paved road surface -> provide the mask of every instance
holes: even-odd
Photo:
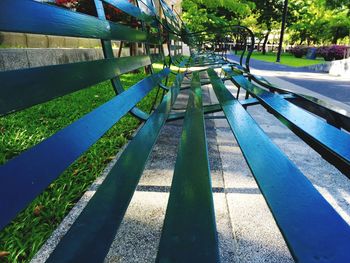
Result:
[[[272,72],[274,76],[284,80],[303,87],[309,90],[331,98],[346,104],[350,106],[350,76],[347,78],[334,76],[324,73],[317,73],[304,67],[299,68],[282,65],[275,63],[266,62],[258,60],[251,59],[250,64],[251,68],[261,71],[264,71],[261,75],[269,76]],[[239,60],[238,56],[233,55],[229,55],[230,59],[237,61]]]

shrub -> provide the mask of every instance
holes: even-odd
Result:
[[[54,4],[72,10],[93,16],[97,16],[97,13],[94,2],[93,0],[55,0]],[[139,26],[137,21],[134,19],[129,15],[123,12],[117,8],[113,6],[103,2],[104,9],[105,13],[107,19],[112,21],[130,25],[132,25],[132,27],[136,27]],[[132,2],[132,0],[127,1]]]
[[[296,47],[292,47],[290,50],[290,51],[295,57],[300,58],[305,55],[307,54],[307,47],[303,46],[294,46]]]
[[[333,45],[331,46],[327,46],[319,47],[317,50],[317,55],[322,57],[327,61],[329,61],[343,59],[346,52],[347,48],[346,46],[338,45]]]

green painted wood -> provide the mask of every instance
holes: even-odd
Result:
[[[104,21],[91,16],[71,11],[51,5],[45,4],[30,0],[0,0],[0,7],[1,12],[0,21],[0,31],[18,32],[66,36],[89,38],[94,38],[108,40],[121,40],[135,42],[142,42],[159,43],[159,39],[156,39],[144,32],[122,25],[108,21]]]
[[[213,88],[235,137],[267,203],[281,231],[296,262],[319,263],[321,258],[328,262],[350,262],[349,246],[350,242],[350,227],[339,215],[281,150],[274,144],[225,86],[212,68],[208,72],[213,84]]]
[[[81,214],[58,245],[47,261],[49,263],[55,262],[59,263],[68,262],[103,262],[129,204],[140,178],[151,151],[165,122],[167,117],[176,98],[183,78],[181,73],[177,77],[174,85],[164,98],[162,102],[134,137],[122,154],[104,181]]]
[[[112,46],[111,40],[101,40],[102,47],[104,55],[105,58],[109,59],[114,58],[114,54]],[[104,8],[103,3],[101,0],[94,0],[95,5],[98,16],[98,18],[104,21],[107,21]],[[111,78],[111,83],[116,94],[121,94],[124,90],[123,86],[118,75],[113,78]],[[149,114],[148,114],[137,107],[135,107],[131,110],[131,114],[139,119],[144,121],[145,120],[149,117]]]
[[[338,169],[350,178],[350,135],[328,124],[324,121],[301,108],[286,100],[280,94],[275,94],[265,90],[250,82],[242,75],[234,73],[230,68],[223,68],[231,77],[234,84],[240,86],[256,97],[261,103],[265,107],[274,113],[281,121],[284,124],[317,151],[329,162],[336,166]]]
[[[219,104],[213,104],[211,105],[207,105],[203,106],[203,113],[205,114],[214,113],[222,111],[221,105]],[[170,114],[167,121],[174,121],[179,119],[183,119],[185,117],[186,113],[186,111],[182,112],[180,112],[172,113]]]
[[[20,110],[73,92],[112,78],[119,75],[147,65],[151,64],[151,60],[149,56],[136,56],[134,57],[126,57],[93,61],[50,66],[18,70],[0,72],[0,80],[1,84],[0,97],[0,115],[2,115]]]
[[[272,91],[276,91],[280,94],[290,94],[293,98],[292,103],[302,108],[327,120],[328,123],[338,128],[342,128],[350,132],[350,113],[340,107],[330,103],[308,95],[297,93],[287,89],[278,87],[272,84],[262,77],[248,73],[247,75],[256,83]]]
[[[92,111],[48,138],[0,166],[0,179],[1,183],[0,200],[0,211],[7,211],[0,215],[0,230],[7,224],[23,209],[78,158],[94,144],[98,140],[121,118],[126,114],[144,97],[165,78],[169,75],[170,69],[166,68],[161,71],[145,78],[134,85],[127,90]]]
[[[211,183],[204,122],[202,106],[202,93],[199,78],[199,72],[193,74],[192,83],[183,130],[177,157],[172,185],[157,257],[157,262],[219,262],[219,255]]]

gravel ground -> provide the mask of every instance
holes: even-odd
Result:
[[[294,262],[255,181],[230,130],[226,120],[220,119],[212,120],[206,119],[206,127],[214,197],[214,203],[217,222],[221,262]],[[105,262],[154,262],[156,255],[168,198],[176,156],[177,149],[182,128],[182,121],[174,121],[166,124],[152,153],[150,159],[121,226],[106,258]],[[300,169],[335,208],[350,225],[350,181],[336,169],[325,161],[315,152],[260,106],[253,106],[248,108],[248,112],[253,116],[261,127]],[[82,199],[37,255],[31,262],[44,262],[56,243],[69,227],[102,179],[99,179]],[[203,87],[205,103],[215,102],[216,98],[209,86]],[[187,92],[182,92],[179,96],[175,108],[185,107],[187,102]],[[227,83],[234,93],[236,89]],[[214,115],[222,115],[221,112]]]

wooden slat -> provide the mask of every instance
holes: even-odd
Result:
[[[42,103],[57,97],[62,96],[112,78],[116,76],[133,70],[151,64],[151,60],[149,56],[136,56],[134,57],[127,57],[75,63],[34,68],[1,72],[0,73],[0,115],[2,115],[20,110],[37,104]]]
[[[147,33],[119,24],[107,21],[100,20],[92,16],[87,15],[71,11],[51,5],[37,2],[30,0],[0,0],[0,7],[1,12],[0,21],[0,31],[18,32],[66,36],[89,38],[94,38],[108,40],[121,40],[135,42],[148,42],[157,43],[160,41],[149,37]]]
[[[167,17],[173,21],[173,22],[178,22],[177,19],[176,15],[175,15],[171,9],[167,4],[165,1],[161,0],[159,1],[163,8],[163,10],[166,16]],[[177,24],[179,23],[175,23]]]
[[[281,94],[290,94],[296,99],[291,102],[294,104],[305,109],[310,112],[319,116],[325,119],[334,126],[338,128],[340,127],[350,132],[350,112],[348,112],[341,107],[335,105],[326,101],[307,95],[299,93],[296,93],[290,90],[283,88],[283,89],[272,84],[262,77],[251,74],[247,74],[251,79],[258,84],[273,91],[276,91]]]
[[[214,71],[210,69],[208,72],[213,84],[214,91],[222,107],[231,128],[246,160],[267,202],[296,262],[320,263],[321,258],[328,262],[350,262],[350,227],[337,213],[298,169],[268,137],[228,90]]]
[[[146,10],[147,14],[152,15],[150,16],[155,16],[159,18],[159,8],[157,7],[155,7],[154,2],[153,0],[137,0],[139,6],[144,6],[144,7]]]
[[[198,72],[194,73],[185,120],[176,162],[173,180],[158,252],[157,262],[219,262],[219,257],[215,219],[210,175],[204,122],[202,106],[202,95]]]
[[[91,146],[123,116],[130,110],[164,78],[170,73],[170,69],[166,68],[160,72],[144,79],[127,90],[60,131],[42,142],[9,161],[4,165],[0,167],[0,179],[1,183],[0,200],[0,211],[3,211],[0,218],[0,230],[11,220],[39,194],[70,165]]]
[[[221,105],[217,104],[213,104],[211,105],[207,105],[203,106],[203,114],[213,113],[222,111]],[[182,111],[180,112],[175,112],[170,114],[168,120],[166,121],[174,121],[179,119],[183,119],[185,117],[186,113],[186,111]]]
[[[235,84],[240,86],[251,93],[258,98],[259,101],[281,119],[283,123],[316,150],[322,154],[330,162],[350,178],[350,135],[328,124],[321,119],[298,107],[292,103],[284,99],[283,96],[269,92],[251,83],[242,75],[238,75],[226,67],[225,70],[232,78]]]
[[[150,117],[130,143],[119,158],[114,166],[91,200],[51,255],[47,262],[103,262],[106,255],[113,240],[138,183],[150,153],[164,124],[177,95],[184,75],[179,74],[176,79],[175,84],[166,95],[158,108]]]
[[[164,60],[164,56],[161,54],[152,54],[150,55],[151,59],[152,63],[153,63]]]

